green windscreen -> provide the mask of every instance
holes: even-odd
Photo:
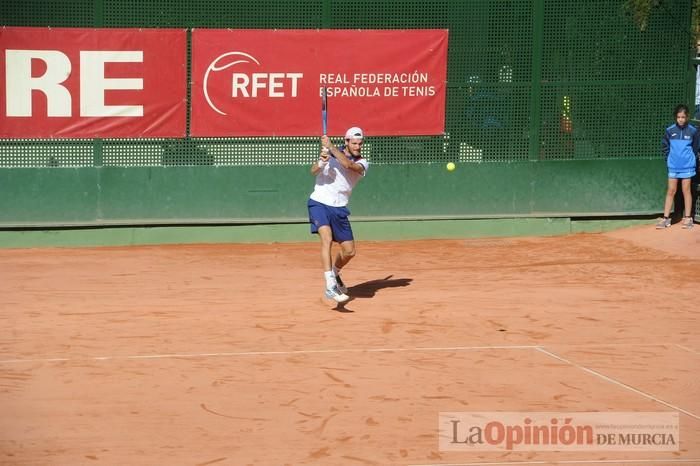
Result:
[[[631,172],[642,166],[631,161],[656,158],[663,168],[659,149],[661,132],[672,121],[671,112],[676,103],[692,103],[696,77],[690,63],[690,0],[668,0],[651,17],[647,28],[641,32],[624,11],[622,0],[357,0],[149,0],[5,0],[0,3],[0,20],[4,26],[140,28],[382,29],[443,28],[449,30],[448,67],[445,135],[426,137],[369,137],[364,152],[373,165],[390,166],[455,163],[466,165],[494,164],[497,180],[488,179],[475,168],[473,172],[456,169],[451,182],[459,177],[477,193],[494,183],[520,183],[525,173],[536,182],[542,175],[526,164],[549,161],[562,162],[553,173],[568,177],[573,161],[629,160]],[[287,173],[294,173],[318,157],[317,138],[288,137],[284,138],[190,138],[159,140],[0,140],[0,171],[7,169],[125,168],[119,180],[140,179],[139,167],[173,170],[177,167],[191,167],[198,184],[191,195],[205,202],[216,194],[205,167],[289,167]],[[521,205],[508,198],[487,200],[493,215],[513,213],[534,214],[539,201],[548,206],[551,192],[528,191],[531,200]],[[427,196],[424,209],[416,207],[415,216],[427,215],[430,195],[419,175],[407,171],[404,198]],[[563,204],[559,212],[608,212],[604,198],[594,208],[584,204]],[[205,211],[204,219],[242,219],[253,215],[245,207],[238,212]],[[467,199],[457,200],[451,214],[468,216],[473,212]],[[126,216],[137,223],[154,217],[154,213],[136,210]],[[302,218],[304,214],[271,211],[265,219]],[[172,209],[168,219],[192,218],[192,211]],[[259,201],[266,211],[269,198],[231,200],[248,206]],[[650,206],[636,204],[630,192],[629,212],[648,211]],[[96,220],[105,219],[110,206],[97,207]],[[510,165],[514,163],[524,164],[516,173]],[[12,195],[12,181],[3,188]],[[0,222],[13,223],[9,213]],[[586,189],[599,189],[602,181]],[[101,197],[96,203],[113,202]],[[344,60],[341,55],[328,60]]]

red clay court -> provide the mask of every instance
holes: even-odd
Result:
[[[0,250],[0,303],[3,332],[0,348],[0,463],[10,465],[144,464],[153,465],[351,465],[700,464],[700,229],[656,231],[649,225],[606,233],[554,237],[358,243],[358,256],[343,273],[353,299],[340,309],[323,300],[317,243]],[[680,450],[676,452],[444,452],[438,446],[438,414],[444,411],[674,411],[680,413]]]

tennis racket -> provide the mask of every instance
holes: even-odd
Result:
[[[327,89],[325,86],[322,88],[321,101],[321,105],[322,127],[322,135],[327,135]]]
[[[324,86],[321,93],[321,106],[322,128],[322,135],[327,136],[327,88]],[[333,157],[335,156],[332,153],[325,148],[324,147],[324,152]]]

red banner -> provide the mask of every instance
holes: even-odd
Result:
[[[350,126],[362,126],[368,135],[431,135],[444,133],[445,95],[448,31],[442,30],[194,30],[192,35],[193,45],[191,132],[192,136],[282,136],[319,135],[322,131],[320,105],[321,88],[326,86],[328,98],[328,135],[341,135]]]
[[[186,30],[160,29],[127,29],[21,28],[9,27],[0,29],[0,83],[0,137],[7,138],[179,137],[185,136],[186,104]]]

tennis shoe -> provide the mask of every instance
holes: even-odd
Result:
[[[337,286],[338,289],[341,293],[346,294],[348,290],[341,278],[339,274],[335,274],[335,278]]]
[[[656,229],[663,229],[667,228],[671,226],[671,219],[669,218],[662,218],[657,222],[656,227]]]
[[[684,217],[682,224],[682,228],[686,229],[690,229],[694,227],[693,218],[691,217]]]
[[[325,291],[325,296],[330,299],[332,299],[340,304],[349,300],[349,296],[339,290],[337,284],[331,288],[327,288]]]

